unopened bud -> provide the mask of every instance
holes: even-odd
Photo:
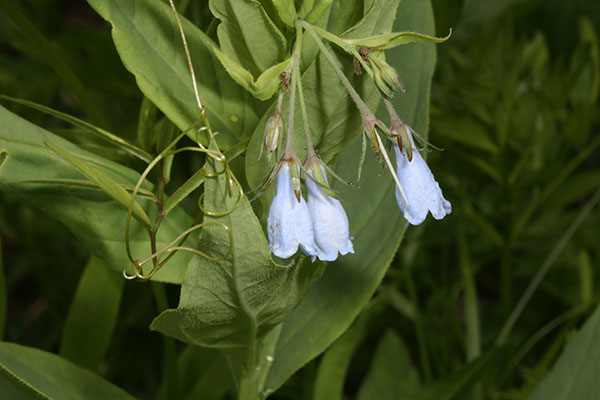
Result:
[[[395,69],[384,60],[376,56],[371,56],[369,60],[373,68],[375,82],[379,89],[386,97],[391,98],[393,95],[394,88],[403,92],[406,91]]]
[[[394,118],[390,127],[391,133],[397,140],[400,151],[404,149],[406,150],[407,157],[409,161],[412,161],[412,145],[411,141],[409,137],[408,126],[402,122],[399,118]]]
[[[276,150],[279,144],[280,139],[283,128],[283,122],[280,115],[277,110],[269,119],[266,125],[265,130],[265,147],[268,154]]]
[[[375,125],[377,121],[376,117],[372,114],[366,114],[363,118],[362,130],[367,137],[371,146],[371,147],[375,154],[378,160],[381,160],[381,150],[378,139]]]

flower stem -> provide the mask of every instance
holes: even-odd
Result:
[[[328,50],[320,38],[313,29],[311,25],[304,21],[301,20],[296,23],[303,26],[315,41],[320,49],[328,60],[330,64],[340,79],[359,110],[363,115],[372,113],[370,110],[353,87],[337,63],[337,61],[333,54]]]
[[[299,62],[294,62],[293,61],[292,72],[292,85],[297,86],[298,94],[303,122],[304,131],[306,139],[307,157],[314,156],[314,147],[310,131],[308,117],[300,74]],[[301,52],[302,44],[302,27],[297,27],[297,36],[296,43],[297,47]],[[299,55],[298,60],[299,61],[300,57]]]

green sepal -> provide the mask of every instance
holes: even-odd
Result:
[[[415,32],[395,32],[356,39],[346,39],[346,41],[358,47],[366,47],[375,50],[384,50],[403,44],[418,42],[433,43],[441,43],[449,39],[452,33],[451,29],[447,36],[439,38]]]
[[[289,165],[292,181],[292,185],[298,202],[300,202],[302,197],[301,185],[300,168],[299,169],[300,164],[297,159],[292,159],[287,161],[286,161]]]
[[[307,175],[306,179],[310,179],[319,185],[324,192],[331,197],[335,199],[340,200],[340,198],[331,188],[326,178],[326,174],[323,162],[320,160],[318,158],[316,162],[308,162],[303,169]]]
[[[267,69],[255,80],[252,74],[215,46],[211,45],[211,49],[215,55],[217,57],[233,80],[240,85],[256,98],[262,101],[270,99],[281,87],[281,82],[278,76],[286,70],[292,58],[286,60]]]

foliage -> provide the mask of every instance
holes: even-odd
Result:
[[[199,96],[195,92],[178,24],[167,0],[91,0],[87,3],[0,0],[0,235],[0,363],[0,392],[11,398],[98,398],[453,399],[597,398],[593,372],[598,369],[598,246],[600,167],[599,163],[600,9],[584,1],[551,1],[295,0],[176,1],[191,58]],[[354,180],[362,163],[362,180],[349,184],[331,183],[347,214],[355,252],[327,264],[301,255],[283,261],[270,255],[264,226],[275,187],[261,187],[284,152],[285,140],[268,156],[264,148],[266,122],[279,108],[300,161],[312,146],[342,180]],[[396,70],[406,90],[390,99],[400,118],[422,137],[430,165],[454,210],[449,217],[408,228],[394,199],[395,183],[375,156],[365,155],[361,135],[364,115],[338,74],[337,67],[382,122],[388,120],[376,74],[356,51],[367,47]],[[337,61],[334,65],[298,19],[306,21]],[[300,102],[281,89],[289,76],[293,94],[297,78]],[[548,25],[560,12],[569,23]]]

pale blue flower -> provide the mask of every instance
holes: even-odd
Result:
[[[318,250],[318,258],[323,261],[332,261],[336,260],[338,256],[338,252],[342,255],[350,253],[354,253],[352,241],[349,236],[349,224],[347,216],[339,200],[336,199],[327,194],[320,185],[313,180],[315,172],[320,173],[317,171],[310,170],[310,176],[306,180],[307,202],[313,226],[315,240]],[[326,185],[327,181],[325,170],[320,166],[321,178]]]
[[[404,147],[401,152],[398,144],[394,143],[397,166],[397,176],[404,192],[404,197],[398,187],[396,189],[396,196],[397,202],[400,208],[408,222],[413,225],[418,225],[424,221],[429,211],[435,219],[441,219],[452,211],[451,203],[444,198],[441,190],[431,171],[415,146],[412,137],[409,136],[410,142],[412,146],[412,159],[410,162]]]
[[[295,175],[299,176],[299,166],[293,162],[283,162],[277,176],[277,190],[270,207],[267,223],[267,227],[269,242],[269,248],[274,255],[281,258],[288,258],[295,254],[299,246],[305,254],[316,257],[319,253],[315,243],[313,227],[307,204],[302,196],[296,197],[292,181],[292,175],[290,169],[290,163],[292,168],[296,168]]]

